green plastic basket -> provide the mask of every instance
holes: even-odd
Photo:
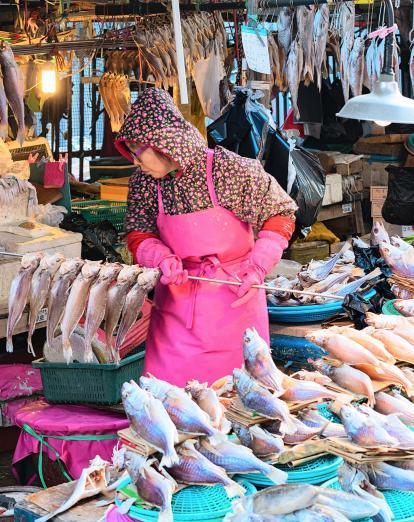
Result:
[[[387,502],[393,513],[394,517],[393,522],[405,522],[414,521],[414,492],[403,491],[399,490],[386,490],[382,492]],[[322,485],[324,487],[341,490],[342,489],[338,479],[334,478]],[[370,521],[372,519],[361,519],[360,522]]]
[[[43,392],[47,401],[54,403],[79,403],[102,404],[110,405],[119,403],[121,399],[121,388],[123,383],[132,379],[137,380],[141,375],[143,370],[145,351],[124,358],[118,365],[114,364],[56,363],[50,363],[40,359],[32,362],[32,367],[40,369],[43,386]]]
[[[338,469],[344,460],[340,457],[330,455],[326,455],[293,468],[286,465],[277,465],[275,467],[288,473],[288,483],[298,483],[321,484],[328,480],[337,476]],[[274,485],[272,481],[264,475],[260,473],[252,473],[250,474],[244,474],[243,477],[256,486],[265,487]]]
[[[98,222],[104,220],[109,220],[114,226],[118,232],[122,232],[127,208],[126,203],[117,201],[101,200],[89,200],[91,201],[72,202],[72,212],[81,214],[88,222]]]
[[[402,314],[398,311],[395,309],[394,304],[395,300],[389,300],[384,303],[382,307],[382,313],[388,315],[402,316]]]
[[[226,514],[231,510],[231,502],[238,497],[229,498],[226,493],[224,487],[220,485],[214,486],[190,486],[183,489],[172,496],[172,506],[174,522],[178,521],[185,522],[201,521],[204,522],[216,522],[221,521]],[[158,518],[159,510],[156,508],[146,509],[138,505],[135,505],[130,508],[129,517],[145,522],[155,522]],[[126,479],[117,489],[130,497],[135,497],[139,502],[139,498],[134,490],[130,486],[130,479]],[[245,494],[248,496],[253,494],[257,491],[255,487],[246,480],[237,480],[246,490]],[[121,502],[116,499],[117,506]]]

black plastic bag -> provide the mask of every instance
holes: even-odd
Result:
[[[103,220],[97,223],[88,223],[82,215],[76,213],[72,213],[65,216],[60,227],[66,230],[83,234],[82,235],[81,255],[83,259],[87,259],[92,261],[99,260],[111,262],[122,262],[122,258],[120,254],[114,250],[113,246],[117,241],[117,231],[109,220]]]
[[[382,300],[377,297],[367,300],[360,291],[346,295],[342,305],[348,316],[354,323],[357,329],[362,329],[366,327],[365,317],[367,312],[377,313],[381,313],[381,308]]]
[[[244,88],[237,88],[235,91],[235,97],[223,110],[222,115],[207,127],[208,146],[212,148],[219,145],[240,155],[241,156],[253,159],[257,158],[262,147],[263,141],[263,135],[269,126],[273,124],[270,114],[263,105],[258,102],[260,98],[260,94],[254,94],[250,89]]]
[[[391,270],[382,257],[378,246],[374,246],[367,248],[360,248],[354,244],[353,249],[355,257],[355,263],[357,267],[364,269],[365,272],[368,273],[379,267],[385,277],[389,277],[393,274]]]
[[[388,185],[388,191],[386,199],[382,209],[382,217],[389,223],[399,225],[413,225],[414,221],[414,168],[393,166],[389,165],[385,168],[389,174]]]

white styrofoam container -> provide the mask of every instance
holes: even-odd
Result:
[[[326,177],[326,184],[324,197],[322,202],[322,206],[327,206],[336,203],[342,202],[343,197],[342,180],[342,176],[339,174],[328,174]]]
[[[0,204],[0,225],[12,224],[17,222],[21,222],[28,214],[29,191],[21,193],[13,199],[13,204],[11,205],[7,204],[7,205]]]

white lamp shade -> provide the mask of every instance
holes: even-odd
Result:
[[[348,101],[337,115],[342,118],[375,121],[414,124],[414,100],[406,97],[401,94],[394,75],[381,74],[378,81],[376,81],[370,94],[357,96]]]

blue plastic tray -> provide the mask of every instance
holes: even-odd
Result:
[[[231,503],[237,497],[230,499],[221,485],[214,486],[190,486],[183,489],[172,496],[172,505],[174,521],[191,522],[197,521],[201,522],[219,522],[231,509]],[[138,505],[133,505],[128,513],[130,517],[143,522],[155,522],[158,518],[159,510],[156,508],[146,509]],[[126,495],[138,498],[133,489],[128,487],[132,481],[128,478],[119,485],[118,490],[122,490]],[[246,490],[246,495],[253,495],[257,490],[254,485],[242,478],[237,480]],[[120,506],[120,501],[116,499],[116,504]]]
[[[302,323],[319,322],[327,320],[344,311],[340,301],[323,304],[317,304],[298,306],[268,306],[269,320],[282,323]],[[364,294],[365,299],[371,299],[377,292],[373,289]]]
[[[393,522],[405,522],[414,521],[414,492],[403,491],[399,490],[387,490],[382,492],[394,515]],[[338,479],[332,479],[321,486],[335,489],[342,489]],[[364,522],[372,519],[363,519]]]

